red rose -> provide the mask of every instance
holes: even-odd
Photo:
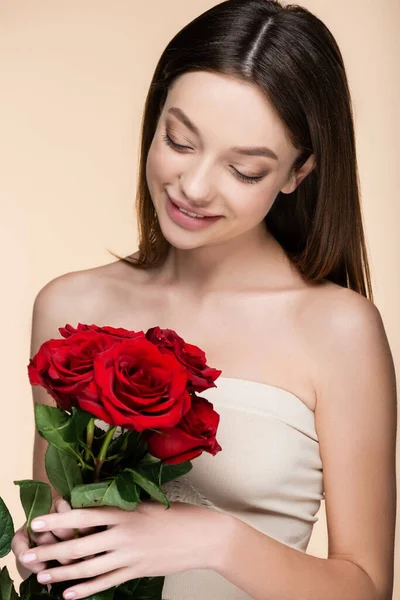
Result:
[[[77,329],[68,324],[64,325],[66,326],[58,329],[61,335],[65,338],[67,338],[74,334],[89,330],[102,333],[108,334],[116,337],[117,338],[134,338],[138,336],[144,336],[144,332],[142,331],[135,332],[124,328],[116,328],[109,326],[99,326],[94,324],[90,325],[78,323]]]
[[[94,383],[99,394],[91,399],[87,393],[77,399],[77,406],[112,425],[140,431],[150,428],[174,427],[191,407],[191,398],[187,388],[187,372],[172,354],[162,354],[158,348],[144,337],[138,337],[133,339],[125,338],[97,356],[94,361]]]
[[[75,405],[77,396],[87,393],[92,397],[94,357],[116,343],[115,337],[87,330],[70,336],[66,339],[51,339],[43,343],[34,357],[29,361],[28,370],[30,384],[43,386],[56,401],[58,406],[62,409],[68,411]]]
[[[174,330],[168,329],[161,329],[157,326],[149,329],[145,334],[147,339],[158,346],[161,352],[174,354],[178,361],[188,370],[189,383],[188,390],[194,392],[201,392],[209,388],[216,387],[214,381],[223,371],[209,367],[206,363],[206,356],[203,350],[196,346],[185,342]]]
[[[177,426],[165,429],[160,429],[161,433],[149,432],[146,439],[148,446],[148,450],[150,454],[160,459],[167,464],[177,464],[194,458],[198,456],[204,451],[214,455],[222,449],[215,438],[220,417],[218,413],[212,409],[214,405],[204,398],[194,395],[192,398],[192,406]]]

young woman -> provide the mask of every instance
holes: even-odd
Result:
[[[65,598],[82,598],[140,576],[166,575],[163,596],[166,600],[243,600],[247,598],[283,600],[390,600],[392,593],[396,491],[395,480],[396,397],[394,367],[382,319],[373,302],[360,206],[353,121],[348,85],[340,50],[326,26],[306,9],[270,0],[232,0],[216,5],[183,28],[169,43],[157,65],[145,105],[137,199],[140,248],[135,255],[97,268],[65,274],[46,285],[37,296],[33,312],[32,356],[44,340],[58,336],[58,326],[81,321],[144,330],[155,325],[176,330],[184,339],[206,350],[207,362],[223,372],[206,396],[221,415],[218,439],[223,452],[194,460],[193,471],[170,487],[171,509],[146,501],[133,513],[111,508],[73,510],[54,494],[55,503],[36,539],[37,547],[29,552],[23,527],[12,541],[21,574],[37,573],[41,581],[87,580],[66,590]],[[305,554],[321,499],[325,498],[329,540],[327,559]],[[34,478],[48,481],[44,469],[45,441],[35,438]],[[43,390],[34,387],[34,401],[53,403]],[[86,527],[80,540],[72,539],[74,527]],[[45,568],[49,560],[59,560],[60,566]]]

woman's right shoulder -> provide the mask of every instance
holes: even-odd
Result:
[[[79,323],[95,323],[101,316],[103,307],[127,278],[127,270],[130,270],[129,285],[135,287],[135,279],[141,280],[137,269],[119,260],[106,264],[86,269],[64,273],[50,280],[38,292],[33,303],[32,320],[32,345],[31,352],[35,352],[44,340],[52,338],[61,338],[58,328],[63,327],[68,323],[75,326]]]
[[[81,311],[92,310],[97,302],[104,301],[104,294],[112,291],[127,279],[129,270],[129,283],[133,286],[140,283],[141,271],[121,260],[94,267],[65,273],[54,278],[44,285],[37,294],[34,303],[34,308],[56,310],[54,311],[77,307]]]

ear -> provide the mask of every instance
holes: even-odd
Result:
[[[293,171],[290,177],[284,186],[280,191],[286,194],[292,193],[309,173],[310,173],[315,166],[315,156],[313,153],[306,161],[297,171]]]

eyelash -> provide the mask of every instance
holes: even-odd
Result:
[[[234,169],[237,178],[247,183],[252,184],[258,183],[264,176],[250,177],[245,175]],[[181,152],[183,148],[187,148],[187,146],[180,145],[175,143],[166,132],[162,137],[166,144],[175,150]]]

